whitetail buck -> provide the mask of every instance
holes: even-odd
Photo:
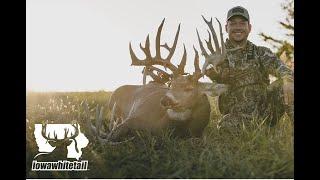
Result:
[[[75,148],[76,152],[79,152],[77,145],[77,142],[75,138],[79,135],[79,128],[77,123],[71,125],[75,128],[74,134],[71,133],[70,137],[68,137],[69,129],[65,128],[64,131],[64,138],[62,139],[58,139],[56,134],[54,130],[53,135],[53,139],[50,135],[50,131],[47,135],[46,128],[47,130],[47,123],[43,123],[42,126],[41,134],[43,138],[45,138],[50,145],[55,148],[52,152],[48,152],[42,153],[37,154],[34,159],[47,160],[60,160],[67,159],[68,149],[67,151],[67,146],[69,146],[74,140],[75,144]]]
[[[226,86],[222,85],[215,85],[211,83],[203,83],[197,82],[202,75],[199,66],[199,58],[197,50],[194,47],[195,53],[194,63],[195,71],[192,75],[184,72],[184,68],[186,64],[186,51],[185,46],[183,56],[178,66],[173,65],[170,61],[175,51],[180,30],[180,24],[176,33],[173,45],[169,48],[168,44],[160,45],[160,40],[164,19],[158,29],[156,37],[156,55],[152,57],[150,49],[149,35],[147,36],[144,47],[140,46],[146,57],[142,60],[138,59],[133,51],[130,42],[129,47],[132,63],[131,65],[138,66],[145,66],[144,71],[144,85],[124,85],[115,90],[110,99],[108,107],[111,112],[111,115],[108,132],[106,133],[100,131],[102,123],[102,116],[103,109],[97,110],[96,121],[96,128],[87,120],[87,124],[93,132],[97,136],[101,143],[112,144],[117,144],[120,137],[124,136],[132,130],[146,130],[155,133],[160,132],[168,127],[173,127],[175,136],[184,136],[201,137],[203,132],[209,121],[210,115],[210,105],[206,95],[208,93],[218,95],[226,90]],[[161,58],[160,51],[161,46],[170,52],[166,58]],[[155,80],[145,85],[145,75],[149,75]],[[171,70],[171,74],[158,68],[154,67],[155,64]],[[85,108],[88,114],[88,105],[85,104]],[[158,72],[155,75],[154,71]]]

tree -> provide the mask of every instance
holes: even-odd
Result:
[[[285,20],[279,21],[279,23],[283,29],[285,29],[287,32],[284,39],[278,39],[274,38],[269,35],[262,33],[259,34],[263,39],[265,41],[272,45],[273,47],[277,49],[276,55],[286,64],[293,70],[294,66],[294,47],[293,43],[294,33],[294,1],[292,0],[287,0],[282,4],[281,5],[282,9],[286,12],[286,15]]]

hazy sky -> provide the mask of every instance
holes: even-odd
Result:
[[[271,48],[270,44],[264,43],[257,33],[264,32],[277,37],[282,37],[284,34],[277,22],[285,17],[280,5],[284,0],[178,0],[163,0],[159,1],[151,0],[26,0],[26,76],[27,90],[42,91],[89,91],[104,90],[111,91],[122,85],[129,84],[142,84],[142,67],[130,66],[131,62],[129,51],[129,42],[131,42],[134,50],[139,58],[145,58],[139,47],[140,42],[144,43],[146,36],[150,34],[151,49],[154,56],[155,52],[154,41],[157,29],[163,18],[166,18],[162,33],[161,43],[167,42],[171,47],[179,22],[181,27],[178,45],[172,60],[173,64],[178,64],[182,56],[183,42],[186,46],[188,55],[186,71],[192,73],[194,53],[192,48],[194,44],[199,51],[199,48],[195,29],[198,28],[200,35],[203,39],[208,37],[206,25],[200,15],[207,17],[217,17],[224,27],[228,10],[235,6],[240,5],[248,9],[253,27],[248,39],[259,45],[263,45]],[[214,26],[218,32],[218,24],[214,21]],[[200,67],[205,59],[200,58]],[[224,30],[224,39],[228,36]],[[167,51],[163,50],[163,55],[167,55]],[[208,79],[201,79],[201,81],[208,81]]]

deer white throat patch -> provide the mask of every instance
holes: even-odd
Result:
[[[181,112],[177,112],[171,109],[167,109],[167,113],[170,119],[173,119],[177,121],[184,121],[188,120],[191,116],[191,110],[189,109],[186,110]]]

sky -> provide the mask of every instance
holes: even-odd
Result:
[[[139,43],[144,44],[146,36],[150,34],[151,52],[155,56],[155,38],[157,29],[164,17],[165,21],[162,31],[161,44],[168,43],[171,47],[179,22],[181,27],[177,48],[171,62],[176,65],[180,62],[183,52],[183,43],[187,50],[187,64],[185,71],[190,73],[194,71],[193,63],[194,57],[193,45],[200,50],[196,34],[196,28],[198,29],[202,40],[208,39],[207,26],[200,15],[204,15],[207,19],[215,16],[222,22],[224,39],[228,38],[224,28],[227,12],[231,8],[239,5],[245,7],[249,12],[252,26],[252,30],[248,39],[255,44],[272,48],[269,44],[264,42],[258,34],[263,32],[281,39],[285,34],[277,21],[284,20],[285,14],[280,7],[284,0],[176,0],[163,0],[159,1],[145,0],[26,0],[26,91],[112,91],[125,84],[142,84],[142,67],[130,66],[131,62],[129,50],[129,45],[131,41],[133,49],[139,58],[143,59],[144,55],[139,47]],[[218,23],[213,20],[213,25],[218,32]],[[168,56],[166,50],[162,50],[162,57]],[[200,68],[204,62],[204,58],[200,57]],[[210,82],[209,78],[204,78],[199,81]]]

